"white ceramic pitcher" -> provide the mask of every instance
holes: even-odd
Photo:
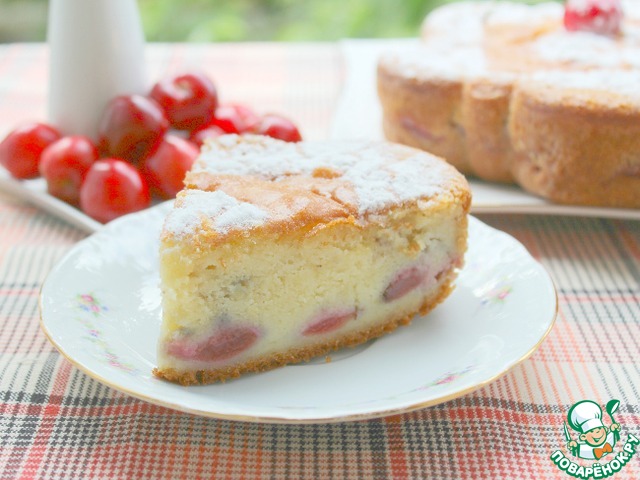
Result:
[[[50,0],[48,24],[48,40],[50,48],[50,61],[48,103],[48,120],[65,134],[81,134],[96,138],[99,119],[108,101],[118,94],[145,93],[144,37],[136,0]]]

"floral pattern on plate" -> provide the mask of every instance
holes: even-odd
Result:
[[[98,324],[102,316],[107,312],[109,312],[109,308],[98,301],[92,293],[76,294],[76,299],[80,313],[74,318],[87,329],[85,337],[87,339],[98,348],[98,356],[99,360],[105,362],[110,366],[131,374],[139,374],[138,369],[130,363],[122,362],[119,358],[115,350],[105,338]]]

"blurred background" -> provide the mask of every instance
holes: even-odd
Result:
[[[147,41],[185,41],[200,42],[223,41],[294,41],[335,40],[346,37],[357,38],[414,37],[422,20],[427,13],[438,5],[452,2],[448,0],[138,0]],[[44,41],[46,37],[46,25],[48,0],[0,0],[0,43],[15,42]],[[522,3],[540,3],[534,0]]]

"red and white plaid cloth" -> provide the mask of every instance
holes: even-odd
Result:
[[[492,384],[458,399],[413,413],[374,420],[326,425],[268,425],[215,420],[169,410],[123,395],[86,376],[61,357],[40,331],[37,302],[39,288],[50,269],[84,234],[27,204],[0,194],[0,479],[184,479],[207,478],[332,479],[353,478],[376,479],[523,479],[572,478],[549,459],[554,450],[566,451],[562,425],[572,404],[588,398],[602,405],[612,398],[621,400],[616,419],[622,427],[622,442],[631,435],[640,436],[640,222],[564,217],[526,216],[484,216],[482,220],[517,237],[550,272],[558,288],[560,311],[554,330],[534,355]],[[180,68],[198,66],[215,78],[224,100],[246,101],[261,111],[280,111],[298,120],[307,138],[325,138],[344,74],[338,44],[244,44],[240,45],[150,45],[148,58],[150,79]],[[0,45],[0,135],[22,120],[45,118],[47,50],[43,45]],[[640,453],[610,478],[640,479]]]

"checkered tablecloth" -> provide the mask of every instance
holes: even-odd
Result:
[[[516,237],[550,271],[558,290],[560,309],[555,328],[533,356],[488,386],[452,401],[404,415],[359,422],[312,425],[274,425],[215,420],[158,407],[119,393],[86,376],[61,357],[40,331],[37,302],[39,289],[50,268],[85,234],[19,200],[0,194],[0,479],[190,479],[201,478],[340,479],[344,478],[523,479],[572,478],[549,458],[558,448],[566,452],[562,425],[572,404],[588,398],[602,405],[614,398],[621,401],[616,417],[623,432],[616,454],[632,435],[640,437],[640,222],[591,218],[513,215],[481,217],[483,221]],[[149,78],[184,67],[197,66],[214,76],[224,99],[245,101],[261,111],[273,110],[289,114],[300,123],[307,138],[326,138],[344,74],[338,44],[244,44],[238,45],[152,45],[148,47]],[[45,118],[47,49],[42,45],[0,45],[0,135],[22,120]],[[640,452],[612,474],[614,479],[640,479]]]

